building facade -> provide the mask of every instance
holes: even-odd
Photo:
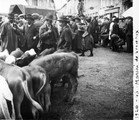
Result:
[[[104,14],[101,14],[106,16],[108,16],[106,17],[111,18],[113,16],[120,17],[123,12],[122,0],[101,0],[101,8],[100,8],[103,12],[104,10]]]
[[[84,14],[88,16],[98,16],[99,15],[99,11],[101,6],[100,7],[101,3],[101,0],[84,0],[84,5],[85,9]]]
[[[94,16],[107,16],[109,18],[113,17],[111,16],[122,17],[122,13],[132,6],[133,2],[133,0],[82,0],[84,3],[84,10],[83,14],[89,16],[93,17]],[[62,7],[62,9],[58,11],[60,14],[65,15],[77,15],[78,13],[77,8],[79,1],[80,0],[68,0],[70,1],[66,3],[64,7]]]
[[[78,13],[77,9],[78,1],[79,0],[71,0],[65,4],[64,7],[61,7],[63,8],[57,11],[59,15],[77,15]]]
[[[132,7],[133,1],[134,0],[101,0],[101,4],[100,11],[103,13],[99,15],[108,16],[106,17],[110,18],[113,17],[111,16],[122,17],[122,13],[124,12],[131,7]]]
[[[40,7],[46,9],[44,8],[51,9],[55,9],[55,6],[53,0],[26,0],[26,1],[29,5],[34,6]]]
[[[98,10],[99,12],[101,0],[82,0],[84,4],[84,9],[83,14],[90,16],[97,15],[98,15]],[[77,5],[78,7],[79,0],[70,0],[62,9],[58,11],[59,14],[66,15],[77,15],[78,14]]]

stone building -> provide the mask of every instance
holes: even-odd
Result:
[[[88,16],[98,16],[99,15],[99,11],[101,6],[100,7],[101,3],[101,0],[84,0],[85,14]]]
[[[27,3],[32,6],[35,6],[43,8],[51,9],[55,9],[54,1],[52,0],[26,0]]]
[[[83,14],[89,16],[93,17],[94,16],[108,16],[106,17],[111,18],[113,16],[122,17],[122,13],[132,6],[133,2],[133,0],[83,0],[84,4],[84,10]],[[77,8],[79,1],[80,0],[68,0],[68,2],[57,12],[63,15],[77,15],[78,13]]]
[[[120,17],[122,17],[122,13],[132,6],[133,0],[101,0],[101,4],[100,11],[102,11],[102,13],[104,13],[99,15],[104,15],[110,18],[113,16]]]
[[[123,13],[122,6],[122,0],[101,0],[101,8],[100,9],[104,11],[104,15],[108,17],[108,18],[112,18],[110,17],[114,16],[120,17],[120,14]]]
[[[78,1],[79,0],[71,0],[69,1],[65,4],[64,4],[62,8],[57,11],[59,16],[62,15],[77,15],[78,13],[77,9]]]

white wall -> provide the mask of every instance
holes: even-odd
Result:
[[[93,16],[97,15],[97,12],[98,14],[101,6],[101,0],[85,0],[84,3],[85,10],[85,14],[89,15],[93,17]],[[93,7],[95,9],[90,9],[90,7]]]
[[[51,0],[37,0],[37,6],[44,8],[47,8],[54,9],[54,6]],[[25,0],[27,1],[29,5],[33,5],[33,7],[36,3],[35,4],[36,0]]]
[[[70,2],[68,2],[66,6],[58,12],[60,13],[58,14],[69,15],[76,15],[77,13],[77,8],[78,0],[70,0]]]

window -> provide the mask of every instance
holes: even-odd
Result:
[[[33,5],[38,6],[38,0],[33,0]]]

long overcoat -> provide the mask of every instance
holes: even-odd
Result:
[[[10,53],[15,50],[16,50],[16,49],[18,46],[18,37],[15,31],[11,25],[11,24],[8,20],[8,22],[3,23],[1,30],[1,34],[2,44],[2,50],[3,50],[7,49],[9,53]]]
[[[37,40],[32,38],[39,35],[39,32],[36,26],[33,24],[29,27],[28,24],[26,24],[23,29],[23,33],[25,41],[24,44],[25,44],[27,48],[25,49],[29,49],[34,48],[38,45],[37,44],[38,41],[35,41]]]
[[[56,48],[60,49],[64,49],[66,51],[70,51],[71,50],[72,42],[72,33],[69,27],[69,26],[66,25],[62,30],[60,33],[60,38],[58,42],[58,47]]]
[[[92,50],[94,45],[94,39],[91,33],[92,33],[92,25],[90,24],[87,25],[87,29],[86,32],[88,33],[84,38],[83,36],[82,44],[83,48],[81,49],[86,50]]]
[[[51,30],[52,32],[51,33],[47,33],[47,32],[49,29],[46,24],[45,22],[40,28],[39,31],[39,36],[43,43],[47,44],[48,45],[52,45],[57,43],[59,37],[57,28],[55,26],[51,25]]]

